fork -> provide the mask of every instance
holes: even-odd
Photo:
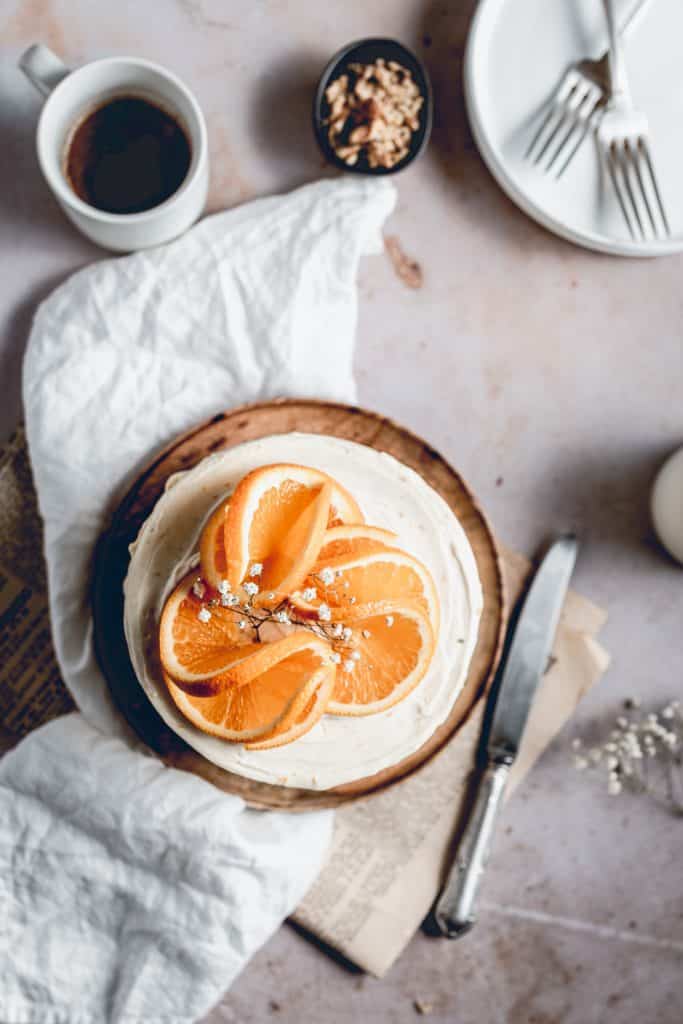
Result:
[[[608,27],[610,94],[597,130],[598,148],[607,173],[611,181],[630,234],[634,241],[647,241],[650,234],[656,239],[669,236],[670,230],[655,172],[648,142],[648,124],[646,116],[634,108],[628,86],[624,57],[616,25],[615,0],[603,0]]]
[[[568,68],[548,103],[548,111],[523,156],[537,166],[550,154],[543,167],[544,172],[548,172],[559,167],[555,176],[558,180],[564,173],[591,129],[595,128],[605,97],[609,74],[609,49],[599,59],[579,61]],[[622,34],[631,25],[648,0],[638,0],[631,8],[621,27]]]

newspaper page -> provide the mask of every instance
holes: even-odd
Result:
[[[401,953],[430,910],[453,855],[453,845],[463,821],[482,724],[484,704],[482,700],[456,736],[430,763],[404,782],[364,802],[347,805],[336,812],[334,838],[328,861],[294,916],[296,922],[368,972],[381,977]],[[517,761],[509,778],[508,799],[540,754],[573,713],[579,700],[604,674],[610,659],[594,638],[606,619],[604,611],[574,593],[568,594],[551,662],[535,701]],[[522,557],[505,551],[505,571],[509,595],[518,595],[529,566]]]
[[[10,441],[0,447],[0,717],[5,733],[18,737],[46,721],[73,709],[73,703],[61,679],[52,647],[47,599],[41,528],[24,434],[20,429]]]

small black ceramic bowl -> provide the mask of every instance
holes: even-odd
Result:
[[[326,160],[345,171],[352,173],[381,176],[396,173],[406,168],[424,149],[431,133],[433,109],[432,90],[426,68],[417,56],[396,40],[384,38],[367,38],[349,44],[336,53],[323,71],[315,92],[313,107],[313,125],[317,141]],[[356,164],[349,166],[337,154],[329,141],[325,122],[331,110],[325,96],[326,88],[342,74],[351,63],[370,64],[381,58],[388,62],[395,61],[411,72],[414,81],[419,89],[424,101],[419,116],[419,128],[411,135],[409,151],[405,158],[391,168],[371,167],[362,153]]]

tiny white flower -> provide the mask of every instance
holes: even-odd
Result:
[[[267,600],[271,601],[275,600],[276,596],[275,592],[270,591],[267,595]]]
[[[276,612],[274,617],[277,622],[281,624],[288,624],[290,621],[289,615],[286,610],[281,610]]]
[[[387,615],[385,619],[385,620],[387,627],[391,628],[393,626],[394,622],[394,616],[392,615]]]
[[[201,600],[204,596],[206,592],[206,587],[201,579],[197,579],[193,584],[192,589],[194,596]]]
[[[243,588],[246,593],[251,597],[255,596],[259,592],[259,588],[256,583],[251,582],[243,583]]]
[[[343,627],[341,633],[342,638],[346,643],[350,640],[353,634],[350,627]]]
[[[352,660],[356,661],[360,660],[361,656],[360,652],[358,650],[354,650],[351,654],[350,656]]]
[[[249,577],[258,577],[262,575],[263,569],[263,563],[257,562],[251,565],[249,572]]]
[[[228,579],[222,579],[219,584],[218,589],[221,596],[227,595],[231,590],[231,585]]]
[[[321,581],[325,586],[331,585],[334,581],[335,576],[334,571],[330,568],[323,568],[319,574],[318,574]]]
[[[337,639],[343,637],[343,627],[341,623],[337,623],[332,626],[331,633],[332,637]]]
[[[221,595],[221,605],[224,607],[233,607],[239,604],[239,598],[235,595],[230,593],[226,593]]]
[[[606,759],[606,766],[609,770],[613,770],[618,766],[619,762],[618,758],[613,755],[609,755]]]
[[[325,622],[330,621],[331,617],[331,610],[329,606],[325,603],[321,603],[318,608],[318,616],[319,620]]]
[[[212,617],[212,614],[208,608],[202,607],[197,614],[197,617],[201,622],[205,623],[209,622]]]
[[[575,750],[579,750],[582,746],[582,741],[581,739],[577,737],[572,740],[572,749]]]
[[[367,629],[362,629],[362,634],[363,638],[367,639],[371,636],[371,632]]]
[[[344,661],[343,665],[343,669],[348,672],[352,672],[355,668],[355,661],[349,658]]]
[[[246,620],[243,619],[239,621],[238,626],[239,630],[242,631],[246,630],[248,623]]]
[[[315,587],[306,587],[302,592],[302,597],[305,601],[309,602],[314,601],[317,595],[317,591]]]
[[[333,651],[330,655],[330,660],[335,664],[339,664],[341,661],[341,655],[337,652]]]
[[[357,599],[356,600],[356,596],[351,596],[349,599],[349,603],[351,604],[355,604]]]
[[[622,783],[618,778],[614,777],[615,778],[610,777],[608,784],[608,794],[613,796],[621,794],[622,789]]]
[[[576,770],[582,771],[588,768],[589,763],[587,759],[583,757],[576,757],[574,762]]]
[[[622,729],[626,729],[628,726],[628,720],[623,716],[619,716],[616,721],[618,726]]]
[[[661,714],[664,719],[672,719],[674,716],[674,708],[670,705],[662,710]]]

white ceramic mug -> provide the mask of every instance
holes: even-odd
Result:
[[[91,240],[109,249],[124,252],[153,246],[169,241],[190,227],[202,213],[206,201],[209,173],[207,134],[204,118],[195,97],[177,77],[162,67],[145,60],[129,57],[116,57],[97,60],[73,70],[69,69],[46,47],[34,44],[20,58],[20,67],[46,100],[37,126],[37,156],[43,175],[68,218]],[[72,130],[88,113],[110,97],[121,94],[137,95],[151,99],[174,116],[185,130],[191,144],[191,162],[186,177],[176,192],[157,206],[139,213],[118,214],[102,211],[85,202],[73,191],[63,172],[65,153]]]

